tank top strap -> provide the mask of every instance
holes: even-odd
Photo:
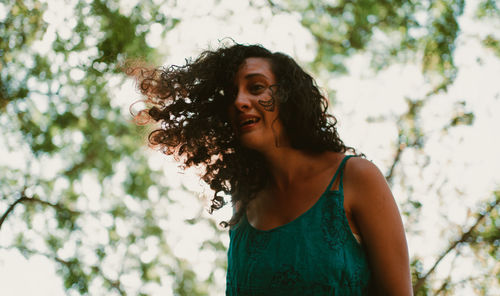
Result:
[[[343,189],[342,179],[343,175],[343,168],[345,165],[346,161],[350,158],[356,156],[354,155],[346,155],[342,160],[334,175],[327,188],[327,191],[331,191],[330,190],[334,183],[337,178],[338,175],[340,175],[339,187],[339,191],[342,191]]]
[[[354,155],[349,155],[344,158],[339,169],[340,169],[340,176],[339,187],[339,191],[342,191],[343,193],[343,180],[344,168],[346,163],[349,158],[354,157],[356,156]]]

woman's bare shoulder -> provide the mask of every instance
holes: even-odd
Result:
[[[343,180],[345,196],[345,203],[351,208],[368,207],[374,203],[387,202],[393,202],[393,197],[388,185],[384,176],[376,165],[365,158],[355,157],[348,160],[345,168]]]
[[[364,158],[360,157],[352,157],[346,164],[344,174],[344,182],[350,182],[361,183],[356,185],[362,185],[367,183],[365,182],[378,181],[378,182],[383,181],[385,184],[385,178],[382,174],[377,166],[372,162]]]

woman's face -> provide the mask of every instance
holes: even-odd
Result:
[[[235,78],[235,85],[237,89],[236,98],[229,108],[229,116],[236,133],[240,140],[242,145],[248,148],[263,152],[276,146],[276,140],[282,132],[283,128],[281,122],[278,118],[278,102],[274,95],[276,91],[276,79],[272,71],[270,61],[264,58],[247,58],[240,66]]]

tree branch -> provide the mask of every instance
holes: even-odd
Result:
[[[284,11],[284,9],[275,4],[272,0],[267,0],[267,2],[269,6],[273,12],[277,10],[280,11]]]
[[[25,190],[23,190],[21,194],[21,197],[16,200],[13,204],[11,204],[5,212],[0,219],[0,231],[3,224],[3,223],[11,212],[12,212],[18,203],[22,203],[24,201],[28,199],[28,198],[25,194]]]
[[[474,224],[470,228],[467,232],[463,233],[461,237],[455,241],[451,243],[451,244],[438,258],[434,264],[429,270],[423,277],[419,278],[413,288],[413,291],[418,291],[424,284],[429,276],[434,272],[436,268],[442,260],[445,257],[460,244],[466,242],[471,236],[473,232],[477,227],[483,221],[486,216],[488,216],[495,207],[500,204],[500,198],[496,198],[495,202],[491,203],[481,215],[480,213]]]
[[[36,197],[27,197],[27,199],[23,201],[37,203],[41,204],[45,206],[48,206],[60,211],[65,211],[70,213],[74,215],[78,215],[82,213],[81,212],[73,210],[70,209],[64,206],[59,203],[51,203],[40,199]]]
[[[386,175],[386,181],[390,184],[388,185],[392,185],[392,180],[394,172],[396,166],[399,162],[401,155],[403,151],[406,146],[402,143],[399,140],[398,147],[398,148],[394,157],[394,159],[390,168],[387,174]]]
[[[80,212],[68,209],[69,208],[65,207],[58,203],[51,203],[47,201],[42,200],[36,197],[28,197],[25,192],[27,188],[24,188],[21,192],[21,197],[17,199],[14,203],[12,203],[4,213],[0,219],[0,231],[4,222],[10,213],[13,211],[17,204],[26,202],[37,203],[41,204],[45,206],[48,206],[60,211],[65,211],[75,215],[81,214]]]

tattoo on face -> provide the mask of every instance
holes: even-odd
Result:
[[[274,84],[268,87],[268,88],[271,94],[269,99],[265,100],[258,100],[258,103],[263,107],[265,111],[272,112],[275,110],[276,99],[275,96],[275,92],[272,87],[277,88],[277,86],[278,85]]]

